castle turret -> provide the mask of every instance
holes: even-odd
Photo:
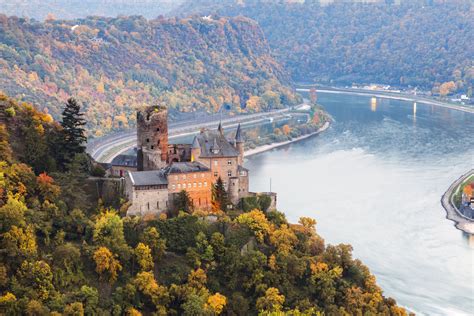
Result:
[[[239,124],[237,128],[235,139],[235,146],[239,153],[238,160],[238,164],[241,165],[243,164],[244,148],[244,142],[241,131],[241,125]]]
[[[224,130],[223,129],[221,121],[218,126],[218,131],[222,136],[224,134]]]
[[[198,160],[201,154],[201,147],[199,143],[198,138],[199,137],[195,136],[192,144],[191,153],[191,161],[193,161]]]
[[[137,111],[137,127],[138,169],[139,171],[148,170],[155,170],[166,166],[168,159],[168,135],[167,112],[167,108],[164,106],[150,106]]]

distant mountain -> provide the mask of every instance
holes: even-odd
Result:
[[[14,97],[45,106],[49,113],[58,118],[64,101],[71,95],[86,103],[85,110],[90,129],[95,136],[135,124],[134,109],[138,106],[160,102],[169,106],[171,110],[214,112],[224,107],[234,112],[266,110],[297,102],[297,97],[287,85],[289,77],[271,55],[268,45],[258,24],[247,18],[216,19],[204,18],[147,20],[141,17],[91,18],[68,21],[62,20],[50,20],[44,23],[0,15],[0,89]]]
[[[119,15],[141,15],[151,19],[167,13],[182,3],[184,0],[135,0],[131,1],[127,0],[0,0],[0,13],[13,16],[34,18],[42,21],[48,17],[48,15],[63,19],[71,19],[92,16],[104,16],[115,17]]]
[[[471,0],[456,0],[378,1],[383,3],[369,5],[344,3],[321,6],[316,0],[297,3],[302,1],[223,0],[193,0],[185,2],[175,13],[184,15],[195,14],[203,15],[214,14],[221,16],[233,16],[244,15],[257,21],[262,28],[278,60],[287,67],[295,81],[312,81],[343,84],[360,83],[383,83],[401,86],[416,86],[438,92],[440,83],[453,81],[455,88],[459,91],[472,93],[474,82],[474,11]],[[393,5],[401,1],[402,5]]]

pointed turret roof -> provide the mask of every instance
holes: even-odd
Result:
[[[235,142],[238,143],[242,143],[244,142],[241,132],[241,126],[239,122],[237,129],[235,137]]]
[[[223,133],[223,129],[221,121],[218,126],[218,130],[222,135]]]
[[[195,135],[192,145],[192,149],[200,149],[200,145],[198,139],[197,135],[196,137]]]

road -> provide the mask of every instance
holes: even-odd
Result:
[[[447,218],[455,222],[455,226],[459,229],[469,234],[474,235],[474,220],[468,218],[461,214],[458,210],[454,204],[453,200],[454,192],[463,182],[474,174],[474,169],[473,169],[466,173],[453,183],[442,197],[441,202],[447,213]]]
[[[190,135],[198,133],[201,128],[216,128],[220,121],[224,128],[235,128],[239,123],[246,125],[258,124],[266,121],[272,118],[274,119],[285,115],[290,109],[286,108],[268,112],[243,115],[225,118],[221,120],[216,118],[198,123],[191,121],[171,123],[169,126],[169,139]],[[88,145],[87,151],[96,161],[101,162],[109,163],[118,155],[132,148],[136,145],[136,131],[128,131],[109,136],[99,139]]]
[[[465,112],[474,114],[474,107],[465,106],[461,105],[444,102],[429,98],[401,93],[397,93],[388,91],[374,90],[370,90],[351,88],[342,88],[324,87],[320,87],[322,88],[317,88],[317,92],[337,94],[342,94],[359,95],[399,100],[408,101],[418,102],[437,106]],[[309,92],[311,88],[299,88],[295,91],[302,92]]]

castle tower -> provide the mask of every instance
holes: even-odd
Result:
[[[240,122],[237,128],[235,139],[235,146],[239,153],[238,160],[238,165],[242,165],[243,164],[244,150],[244,140],[241,133],[241,127]]]
[[[166,166],[168,159],[168,137],[167,108],[164,106],[149,106],[137,111],[137,132],[138,164],[138,169],[139,171],[160,169]]]

